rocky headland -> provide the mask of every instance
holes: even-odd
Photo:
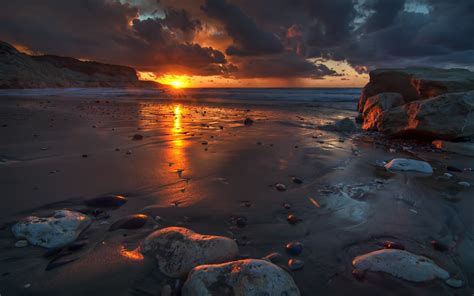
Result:
[[[43,88],[69,88],[118,87],[149,88],[156,88],[161,86],[159,83],[139,80],[135,69],[125,66],[106,64],[93,61],[82,61],[74,58],[51,55],[41,55],[35,56],[22,53],[10,44],[0,41],[0,89],[20,89]]]

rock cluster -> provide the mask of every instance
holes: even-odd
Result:
[[[464,140],[474,135],[474,98],[474,73],[464,69],[453,69],[449,70],[430,68],[407,68],[405,69],[383,69],[372,71],[370,75],[370,82],[364,87],[359,101],[358,110],[362,115],[363,122],[361,127],[367,130],[377,130],[392,136],[419,136],[432,139],[451,140]]]

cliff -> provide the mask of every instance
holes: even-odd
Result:
[[[7,43],[0,41],[0,89],[46,88],[89,87],[119,87],[154,88],[162,86],[158,83],[149,81],[140,81],[137,76],[135,69],[125,66],[113,65],[90,61],[83,61],[73,58],[50,55],[32,56],[17,51],[14,47]]]

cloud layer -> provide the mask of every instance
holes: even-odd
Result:
[[[4,1],[0,10],[0,39],[15,44],[26,46],[34,51],[96,60],[110,63],[131,65],[139,70],[165,74],[215,75],[240,78],[273,77],[309,78],[318,79],[325,77],[343,75],[325,65],[328,60],[346,62],[359,73],[377,67],[421,65],[453,66],[473,68],[474,62],[474,0],[464,0],[242,0],[123,0],[119,1],[105,0],[46,0],[42,1],[24,0],[20,1]]]

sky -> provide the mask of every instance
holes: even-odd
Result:
[[[382,67],[426,66],[474,68],[474,0],[208,0],[18,0],[3,0],[0,11],[0,40],[5,41],[30,54],[41,54],[45,53],[131,66],[138,70],[141,78],[190,87],[360,87],[367,82],[369,70]]]

